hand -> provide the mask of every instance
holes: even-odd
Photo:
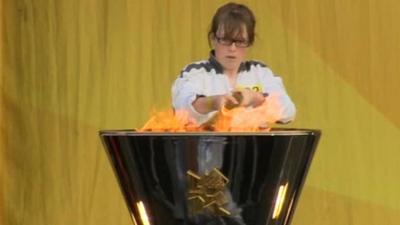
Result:
[[[203,97],[197,98],[192,104],[196,111],[203,114],[222,109],[224,107],[231,108],[235,107],[239,105],[239,101],[232,96],[233,95],[227,94],[229,95],[219,95]]]
[[[225,107],[229,109],[233,108],[239,105],[240,103],[238,99],[237,99],[233,96],[229,94],[225,95],[221,95],[213,96],[214,102],[214,109],[219,110]]]
[[[260,105],[264,102],[265,98],[260,92],[256,92],[246,88],[242,89],[239,89],[235,91],[240,92],[242,99],[240,103],[240,106],[249,107],[249,106],[256,107]]]

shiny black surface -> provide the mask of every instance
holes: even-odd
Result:
[[[102,131],[100,134],[131,214],[136,225],[184,225],[212,225],[223,224],[270,225],[274,224],[285,225],[289,224],[294,210],[320,135],[319,130],[300,130],[289,129],[260,133],[142,133],[131,131]],[[187,171],[191,170],[201,176],[208,174],[214,168],[218,169],[229,181],[223,191],[224,195],[228,202],[225,208],[229,210],[231,216],[226,216],[205,212],[194,214],[189,212],[188,199],[188,182]],[[287,183],[287,191],[278,217],[275,207],[279,190]],[[144,218],[140,203],[144,206],[148,219]]]

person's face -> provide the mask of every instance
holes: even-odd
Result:
[[[245,26],[242,27],[244,28],[240,30],[232,37],[225,37],[224,31],[222,27],[219,28],[212,41],[215,52],[215,56],[217,61],[222,65],[224,71],[237,71],[240,65],[244,60],[246,56],[248,48],[248,36],[247,31]]]

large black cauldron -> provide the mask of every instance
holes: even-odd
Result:
[[[238,225],[286,225],[290,222],[320,135],[320,130],[310,130],[280,129],[259,133],[220,133],[210,132],[188,133],[162,133],[126,131],[101,131],[100,134],[115,172],[135,225],[221,225],[225,224]]]

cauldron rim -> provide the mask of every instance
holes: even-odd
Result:
[[[221,136],[289,136],[316,135],[320,135],[322,131],[315,129],[306,129],[284,128],[275,128],[270,131],[252,132],[216,132],[210,131],[188,132],[165,132],[137,131],[132,129],[122,130],[102,130],[98,132],[102,136],[173,136],[184,137]]]

